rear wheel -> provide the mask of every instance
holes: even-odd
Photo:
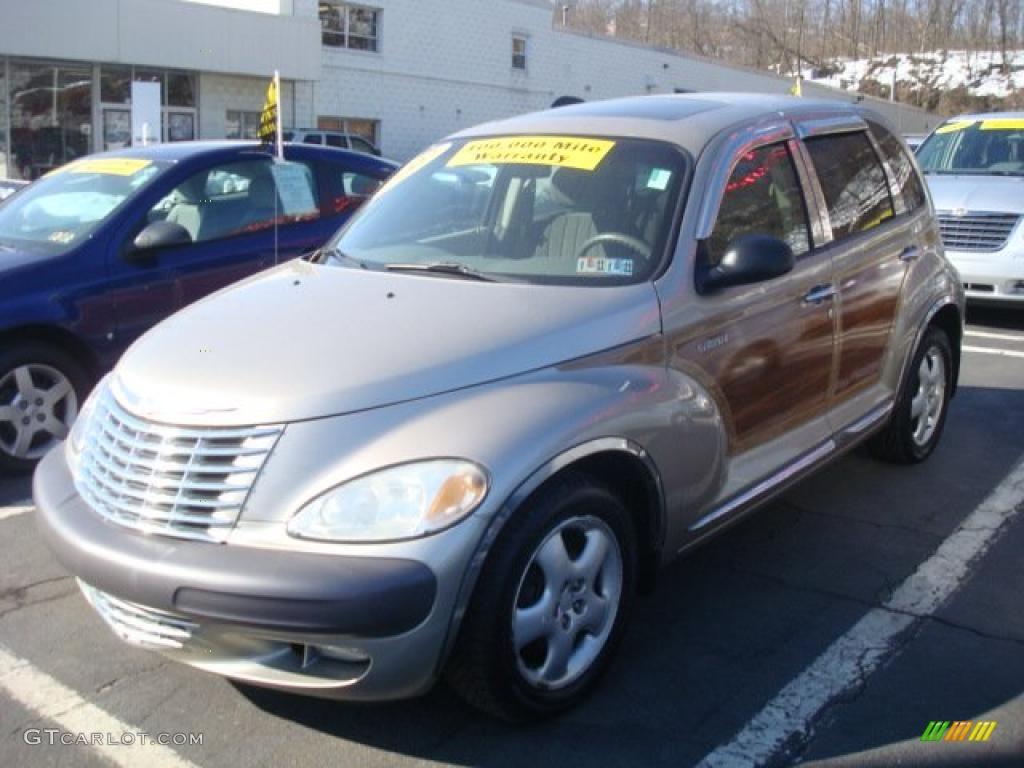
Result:
[[[89,386],[89,377],[83,366],[74,358],[59,348],[47,344],[34,342],[14,345],[0,354],[0,474],[23,474],[29,472],[46,452],[67,435]]]
[[[470,703],[505,720],[519,721],[555,714],[576,704],[589,693],[608,665],[627,621],[635,586],[636,547],[632,521],[621,501],[606,487],[584,475],[569,474],[561,478],[507,524],[486,562],[445,675],[451,686]]]
[[[895,406],[889,425],[871,441],[870,448],[876,457],[895,463],[907,464],[923,462],[936,447],[943,431],[952,389],[952,355],[948,338],[942,330],[933,327],[927,331],[911,363],[911,370]]]

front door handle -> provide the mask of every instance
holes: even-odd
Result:
[[[902,262],[908,263],[914,261],[920,257],[921,253],[919,246],[915,245],[909,245],[903,249],[899,257]]]
[[[822,284],[814,287],[805,294],[802,300],[805,305],[820,305],[826,301],[834,298],[838,292],[833,284]]]

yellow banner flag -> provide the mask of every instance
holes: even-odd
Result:
[[[802,78],[798,76],[790,90],[791,95],[798,97],[802,97]]]
[[[282,155],[281,140],[281,127],[279,123],[280,115],[280,100],[279,77],[276,71],[268,87],[264,106],[261,115],[258,137],[262,143],[275,145],[278,155]]]

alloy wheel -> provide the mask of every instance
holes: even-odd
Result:
[[[49,365],[30,363],[12,368],[0,377],[0,451],[16,459],[27,460],[38,460],[58,441],[66,437],[78,411],[78,399],[71,381],[64,373]]]
[[[513,641],[519,672],[528,683],[538,688],[552,690],[564,688],[579,679],[598,658],[614,626],[623,587],[623,559],[616,537],[608,525],[598,517],[584,516],[565,520],[546,536],[531,557],[518,588],[514,604]]]

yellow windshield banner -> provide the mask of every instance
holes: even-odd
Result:
[[[151,164],[150,160],[134,158],[96,158],[80,160],[75,162],[58,171],[62,170],[73,173],[95,173],[120,176],[130,176],[147,167]]]
[[[956,132],[963,130],[975,124],[978,121],[972,120],[961,120],[957,121],[952,121],[936,129],[935,134],[944,134]]]
[[[513,136],[469,141],[447,162],[447,166],[452,167],[476,164],[533,164],[572,168],[580,170],[593,171],[615,145],[614,141],[580,137],[556,136]]]
[[[982,121],[980,128],[982,130],[1019,130],[1024,129],[1024,119],[1020,118],[999,118],[997,119],[987,119]]]

